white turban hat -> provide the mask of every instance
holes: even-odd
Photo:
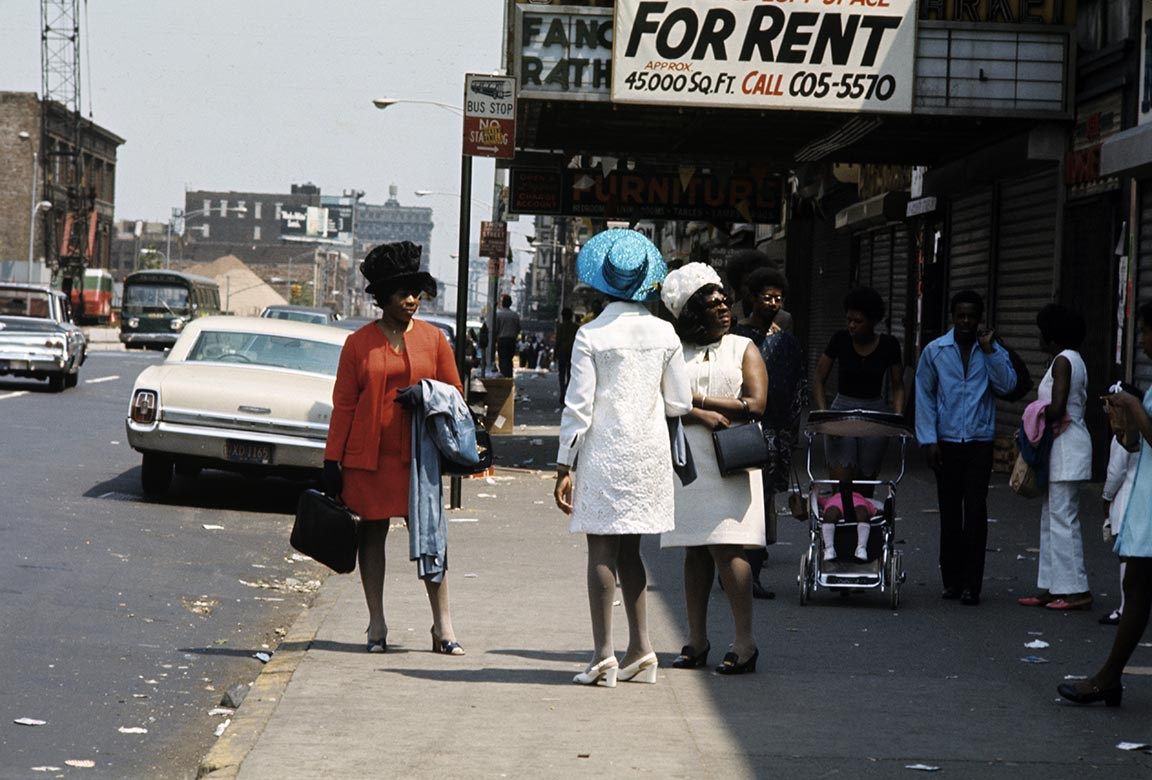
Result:
[[[668,273],[661,288],[660,297],[673,316],[678,319],[690,297],[703,287],[710,284],[721,285],[721,280],[717,272],[709,265],[699,262],[687,264]]]

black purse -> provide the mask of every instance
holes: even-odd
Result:
[[[712,434],[718,466],[722,475],[727,476],[746,470],[760,468],[768,463],[770,454],[760,423],[756,420],[747,423],[714,430]]]
[[[468,466],[457,463],[445,457],[441,457],[441,471],[443,475],[454,476],[466,476],[485,473],[493,464],[493,451],[491,435],[486,429],[482,419],[473,411],[472,416],[475,429],[475,437],[479,460],[477,464]]]
[[[340,501],[332,498],[315,489],[307,489],[299,498],[294,525],[290,537],[290,543],[293,548],[341,574],[350,573],[355,569],[357,560],[357,528],[360,518]]]

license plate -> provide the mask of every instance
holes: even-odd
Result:
[[[225,441],[225,455],[227,460],[231,462],[260,465],[270,465],[272,461],[273,445],[230,440]]]
[[[0,369],[7,371],[17,371],[28,370],[30,369],[30,365],[29,361],[15,360],[11,360],[7,361],[0,361]]]

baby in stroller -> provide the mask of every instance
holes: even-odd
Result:
[[[817,503],[821,513],[821,532],[824,545],[823,561],[832,561],[837,559],[837,553],[834,542],[836,526],[844,517],[843,492],[838,492],[832,495],[817,498]],[[870,517],[876,511],[870,499],[852,490],[850,497],[856,522],[856,548],[853,555],[857,561],[865,562],[869,561],[868,546],[870,531]]]

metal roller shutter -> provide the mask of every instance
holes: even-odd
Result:
[[[1140,217],[1137,236],[1137,274],[1135,282],[1136,287],[1134,307],[1152,301],[1152,178],[1140,182],[1138,186],[1141,194]],[[1152,386],[1152,360],[1143,354],[1137,336],[1137,341],[1134,351],[1134,381],[1143,391]]]
[[[872,232],[863,232],[856,237],[856,265],[854,277],[854,286],[872,286],[873,268]]]
[[[904,225],[893,226],[892,235],[891,285],[887,300],[889,312],[888,319],[888,332],[895,336],[900,343],[906,362],[908,358],[905,348],[908,325],[907,320],[911,270],[909,231]]]
[[[1050,356],[1041,350],[1035,317],[1039,310],[1053,299],[1055,240],[1057,229],[1057,177],[1053,170],[1026,178],[1001,183],[997,221],[995,291],[991,316],[986,317],[1006,343],[1018,352],[1027,363],[1034,383],[1038,385],[1050,362]],[[1023,400],[1012,404],[1002,402],[997,405],[998,433],[1010,435],[1017,427],[1024,408],[1036,395],[1032,394]]]
[[[949,296],[962,289],[973,289],[987,299],[988,273],[991,261],[992,192],[988,189],[954,199],[951,208],[949,234]]]
[[[891,227],[886,227],[872,233],[873,255],[873,278],[870,286],[878,292],[884,300],[886,307],[890,307],[891,303],[892,281],[892,250]],[[886,315],[885,320],[878,324],[877,332],[890,333],[889,322]]]

